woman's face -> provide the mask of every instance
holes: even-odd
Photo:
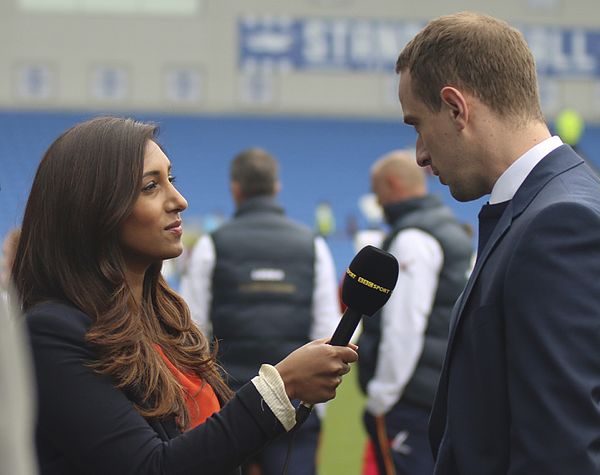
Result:
[[[182,224],[180,212],[187,208],[187,202],[174,186],[170,163],[167,157],[154,141],[149,141],[145,149],[143,177],[140,186],[141,191],[131,213],[122,223],[120,229],[120,241],[125,262],[128,269],[143,272],[153,263],[178,256],[183,252],[183,246],[181,241],[182,231]]]

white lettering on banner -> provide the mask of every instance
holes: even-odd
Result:
[[[522,30],[535,58],[538,71],[541,75],[554,76],[567,76],[571,75],[600,76],[599,64],[600,51],[598,42],[594,40],[600,36],[600,32],[587,32],[581,29],[563,29],[555,27],[526,27]]]
[[[398,23],[340,19],[336,20],[310,19],[305,21],[300,29],[303,33],[301,40],[303,51],[302,57],[303,63],[297,69],[325,68],[365,70],[393,70],[399,50],[423,27],[422,23]]]
[[[349,54],[353,62],[358,63],[368,63],[369,61],[373,61],[374,39],[371,25],[365,21],[360,21],[355,25],[354,34],[350,35],[349,42]]]
[[[597,60],[587,53],[588,46],[587,45],[587,38],[583,31],[575,31],[573,37],[572,44],[574,61],[577,69],[584,71],[593,72],[597,66]]]
[[[334,64],[345,64],[347,61],[347,52],[346,41],[348,37],[348,32],[349,30],[347,22],[343,20],[336,20],[338,21],[333,21],[331,31],[332,40],[331,45],[332,60]]]
[[[303,33],[302,40],[303,38],[302,47],[303,57],[308,63],[319,64],[327,62],[327,50],[326,31],[324,22],[317,20],[310,21],[307,21],[304,28],[302,29]]]
[[[398,21],[337,18],[306,18],[294,19],[270,16],[264,17],[249,16],[239,22],[240,65],[242,69],[248,64],[259,64],[270,61],[276,69],[285,64],[286,69],[299,70],[312,70],[379,71],[393,72],[398,53],[415,34],[425,25],[426,21]],[[600,77],[600,30],[588,30],[580,28],[553,26],[530,26],[522,25],[516,27],[522,31],[534,54],[539,73],[546,76],[561,77],[577,76],[584,77]]]

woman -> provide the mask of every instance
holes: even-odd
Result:
[[[180,255],[182,226],[180,214],[188,205],[173,185],[170,162],[155,140],[156,126],[118,118],[96,118],[69,129],[50,146],[38,168],[25,211],[13,275],[30,334],[38,386],[37,451],[42,474],[228,474],[271,439],[294,426],[291,398],[313,403],[332,399],[342,376],[357,357],[353,348],[333,347],[320,340],[305,345],[274,366],[263,365],[258,376],[233,396],[221,377],[207,341],[192,321],[185,302],[167,286],[160,273],[162,260]]]

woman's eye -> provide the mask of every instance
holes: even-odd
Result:
[[[170,176],[168,178],[170,183],[175,183],[176,181],[176,176],[172,175],[168,175]]]
[[[145,191],[150,191],[156,188],[157,184],[153,181],[151,181],[142,188],[142,191],[147,192]]]

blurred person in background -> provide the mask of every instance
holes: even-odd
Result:
[[[381,244],[381,248],[393,254],[398,259],[400,271],[394,293],[379,313],[363,320],[363,331],[359,340],[359,382],[367,397],[364,420],[380,473],[387,474],[425,475],[433,472],[433,461],[427,433],[429,415],[441,371],[446,348],[451,310],[466,282],[472,254],[471,238],[449,208],[436,197],[427,192],[425,172],[416,163],[414,150],[395,150],[376,161],[371,169],[371,188],[383,210],[384,216],[391,229]]]
[[[556,132],[563,142],[568,145],[582,158],[586,161],[587,165],[600,175],[600,170],[598,167],[582,149],[580,145],[582,135],[584,134],[585,128],[585,122],[582,116],[575,110],[571,108],[565,108],[559,112],[556,118],[555,125]]]
[[[549,132],[541,109],[534,57],[522,33],[505,22],[484,14],[464,12],[433,19],[407,44],[398,57],[396,71],[400,74],[399,95],[405,123],[415,128],[418,164],[430,167],[458,201],[472,201],[489,194],[489,202],[479,211],[478,254],[472,274],[453,312],[447,352],[430,420],[430,439],[436,460],[435,474],[590,475],[600,473],[600,293],[597,280],[600,273],[600,179],[571,148]]]
[[[318,234],[326,238],[335,235],[336,229],[336,223],[335,216],[331,204],[327,201],[323,200],[316,205],[315,212],[315,229]]]
[[[194,248],[187,272],[182,281],[182,294],[189,304],[192,317],[205,331],[219,341],[219,359],[233,388],[240,388],[252,378],[262,363],[277,362],[295,348],[313,339],[332,336],[340,317],[335,267],[329,248],[322,237],[316,236],[306,227],[287,218],[276,198],[280,188],[277,160],[263,149],[253,148],[239,152],[230,165],[230,190],[236,209],[234,217],[210,234],[203,236]],[[319,411],[314,411],[294,436],[294,449],[288,470],[289,475],[316,474],[316,458],[320,429]],[[263,475],[280,474],[284,463],[289,437],[282,437],[272,442],[255,460]],[[248,465],[247,471],[256,470]]]
[[[13,269],[16,290],[25,315],[33,356],[37,386],[38,416],[36,434],[38,460],[42,474],[217,474],[238,473],[237,467],[279,435],[295,427],[295,410],[290,401],[297,398],[314,403],[331,399],[357,353],[350,347],[334,347],[321,340],[305,344],[275,365],[261,365],[258,376],[233,395],[221,377],[215,357],[206,338],[196,326],[183,299],[169,288],[160,272],[162,261],[181,254],[182,214],[188,204],[174,186],[170,161],[156,141],[157,126],[126,119],[107,117],[86,121],[66,131],[50,145],[36,172],[23,219],[21,235]]]
[[[37,471],[34,446],[35,392],[32,381],[31,360],[29,349],[22,324],[22,319],[14,307],[12,297],[7,298],[2,297],[0,301],[0,475],[35,475]],[[11,290],[6,290],[7,297]]]
[[[2,247],[2,257],[0,263],[0,291],[6,293],[11,284],[11,280],[10,276],[21,232],[19,228],[13,228],[7,232],[3,240]]]

